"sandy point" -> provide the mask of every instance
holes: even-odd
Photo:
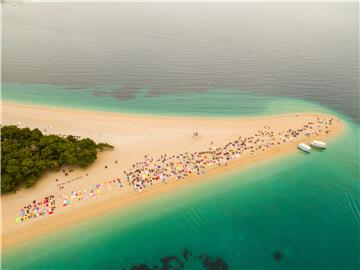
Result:
[[[65,176],[63,171],[57,172],[49,172],[42,177],[35,186],[29,189],[21,189],[14,194],[2,195],[2,245],[4,249],[67,227],[72,224],[82,222],[99,216],[122,207],[130,207],[139,202],[150,199],[161,194],[174,192],[193,183],[208,180],[223,172],[238,169],[272,157],[293,153],[298,151],[296,147],[299,142],[308,142],[313,139],[329,140],[339,134],[345,125],[341,120],[331,115],[307,112],[303,112],[271,116],[224,118],[154,116],[86,111],[4,102],[2,106],[2,125],[16,124],[22,127],[39,128],[44,134],[53,134],[74,135],[82,137],[88,137],[98,142],[106,142],[111,144],[116,148],[98,154],[98,158],[92,165],[85,169],[73,168],[65,168],[69,174]],[[297,129],[318,118],[333,119],[333,125],[329,128],[330,132],[309,136],[299,136],[283,144],[274,146],[252,155],[245,154],[238,158],[228,162],[226,166],[215,166],[208,169],[204,175],[192,175],[180,181],[172,179],[166,184],[159,183],[145,189],[140,193],[134,191],[133,187],[128,185],[123,172],[131,169],[133,164],[142,160],[146,154],[158,159],[162,154],[173,155],[186,152],[198,152],[213,147],[222,146],[239,137],[250,137],[268,125],[275,134],[290,129]],[[21,208],[36,199],[42,198],[51,194],[57,195],[90,186],[103,181],[116,178],[120,178],[127,187],[113,192],[107,191],[93,200],[85,201],[62,210],[51,216],[46,216],[35,220],[18,223],[14,222]],[[59,183],[66,183],[63,189],[59,190]]]

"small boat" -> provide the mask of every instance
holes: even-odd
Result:
[[[314,140],[310,142],[310,145],[313,147],[321,149],[325,149],[327,145],[325,144],[327,143],[320,141]]]
[[[311,148],[310,146],[303,143],[300,143],[298,146],[298,148],[307,153],[310,153],[311,149]]]

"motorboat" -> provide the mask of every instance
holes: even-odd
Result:
[[[304,143],[300,143],[298,146],[299,149],[307,153],[310,153],[311,149],[312,148],[308,145]]]
[[[310,145],[313,147],[320,149],[325,149],[327,145],[325,144],[327,143],[320,141],[314,140],[310,142]]]

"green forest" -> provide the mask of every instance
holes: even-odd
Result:
[[[54,135],[44,135],[39,129],[19,128],[13,125],[1,126],[1,193],[13,192],[21,186],[30,187],[34,185],[41,175],[48,170],[59,170],[62,166],[75,165],[82,167],[86,167],[96,160],[98,151],[114,147],[106,143],[101,143],[97,144],[92,140],[88,138],[80,139],[70,135],[66,137]]]

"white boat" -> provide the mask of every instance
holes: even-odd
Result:
[[[314,140],[310,142],[310,145],[316,148],[323,149],[325,149],[327,145],[325,144],[327,143],[320,141]]]
[[[311,149],[311,148],[310,146],[303,143],[300,143],[298,146],[298,148],[305,152],[310,153]]]

